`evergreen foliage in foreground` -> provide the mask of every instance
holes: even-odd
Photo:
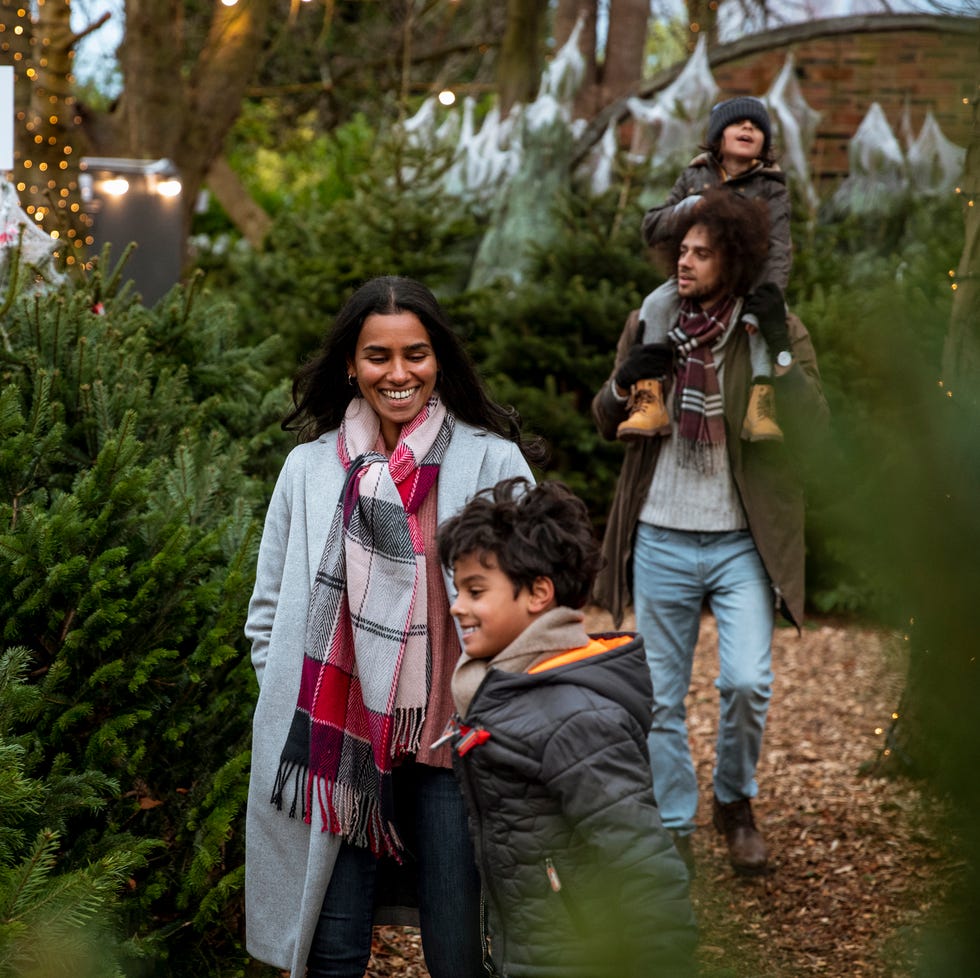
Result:
[[[4,866],[8,871],[33,858],[39,889],[89,894],[77,906],[93,908],[120,879],[118,926],[142,948],[142,974],[240,974],[243,955],[237,947],[242,866],[240,815],[246,791],[254,681],[242,633],[265,490],[263,454],[276,439],[267,429],[280,407],[267,367],[276,342],[239,347],[231,310],[178,289],[150,311],[101,273],[85,284],[16,301],[4,320],[0,375],[0,654],[12,655],[8,669],[26,668],[31,681],[30,739],[3,745],[8,767],[21,750],[28,775],[61,799],[62,809],[45,803],[26,821],[17,815],[17,778],[5,779],[0,840],[10,847]],[[31,926],[43,928],[44,916],[17,916],[8,904],[0,917],[1,954],[13,955]],[[20,714],[5,712],[4,736],[18,736]],[[27,830],[34,855],[22,852]]]
[[[107,923],[120,893],[136,870],[143,868],[156,845],[153,841],[122,837],[68,869],[60,865],[65,851],[67,830],[76,813],[98,813],[118,786],[99,771],[77,771],[63,754],[48,765],[37,732],[29,729],[30,721],[43,710],[40,689],[26,682],[32,656],[25,648],[14,648],[0,655],[0,977],[13,978],[23,975],[48,976],[71,975],[75,978],[108,978],[122,975],[119,962],[132,950]],[[49,768],[39,779],[31,776],[33,768]]]

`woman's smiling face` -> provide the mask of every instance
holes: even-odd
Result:
[[[422,409],[435,389],[438,365],[429,334],[418,317],[409,311],[389,314],[371,314],[364,320],[352,360],[348,360],[348,371],[355,376],[357,385],[363,397],[380,418],[382,435],[389,452],[396,446],[402,426],[413,420]]]

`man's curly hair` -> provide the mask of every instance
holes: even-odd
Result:
[[[665,243],[661,254],[670,264],[672,274],[676,274],[681,244],[688,231],[696,225],[704,226],[714,247],[721,253],[723,275],[728,289],[733,295],[742,296],[749,292],[767,258],[768,252],[769,220],[768,210],[764,201],[746,197],[736,191],[719,188],[712,188],[704,192],[701,199],[681,213],[675,220],[670,237]]]
[[[538,577],[547,577],[553,581],[557,604],[578,609],[586,604],[601,563],[600,551],[585,504],[562,483],[555,481],[532,484],[522,476],[505,480],[475,496],[460,512],[440,525],[437,536],[440,560],[449,569],[462,557],[477,554],[483,563],[492,554],[500,569],[513,584],[515,596],[523,588],[530,588]]]

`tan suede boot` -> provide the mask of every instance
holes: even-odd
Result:
[[[775,419],[775,398],[772,384],[763,382],[754,382],[750,389],[750,396],[741,432],[742,439],[752,442],[763,441],[782,441],[784,436]]]
[[[664,402],[662,381],[658,379],[641,379],[632,386],[628,406],[631,415],[618,426],[617,437],[625,441],[632,441],[644,437],[671,434],[671,424]]]

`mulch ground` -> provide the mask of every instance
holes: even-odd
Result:
[[[691,891],[701,928],[699,959],[703,978],[906,978],[912,974],[919,938],[957,869],[954,848],[942,832],[939,806],[910,783],[873,774],[904,680],[903,638],[849,625],[818,621],[798,636],[794,629],[777,629],[774,642],[775,682],[754,810],[771,852],[772,872],[755,880],[734,877],[722,841],[710,825],[711,775],[717,718],[716,635],[712,618],[704,617],[688,704],[690,734],[702,789],[699,825],[693,840],[698,872]],[[377,928],[369,978],[427,978],[417,931],[407,928]],[[603,615],[590,615],[590,631],[611,627]]]

